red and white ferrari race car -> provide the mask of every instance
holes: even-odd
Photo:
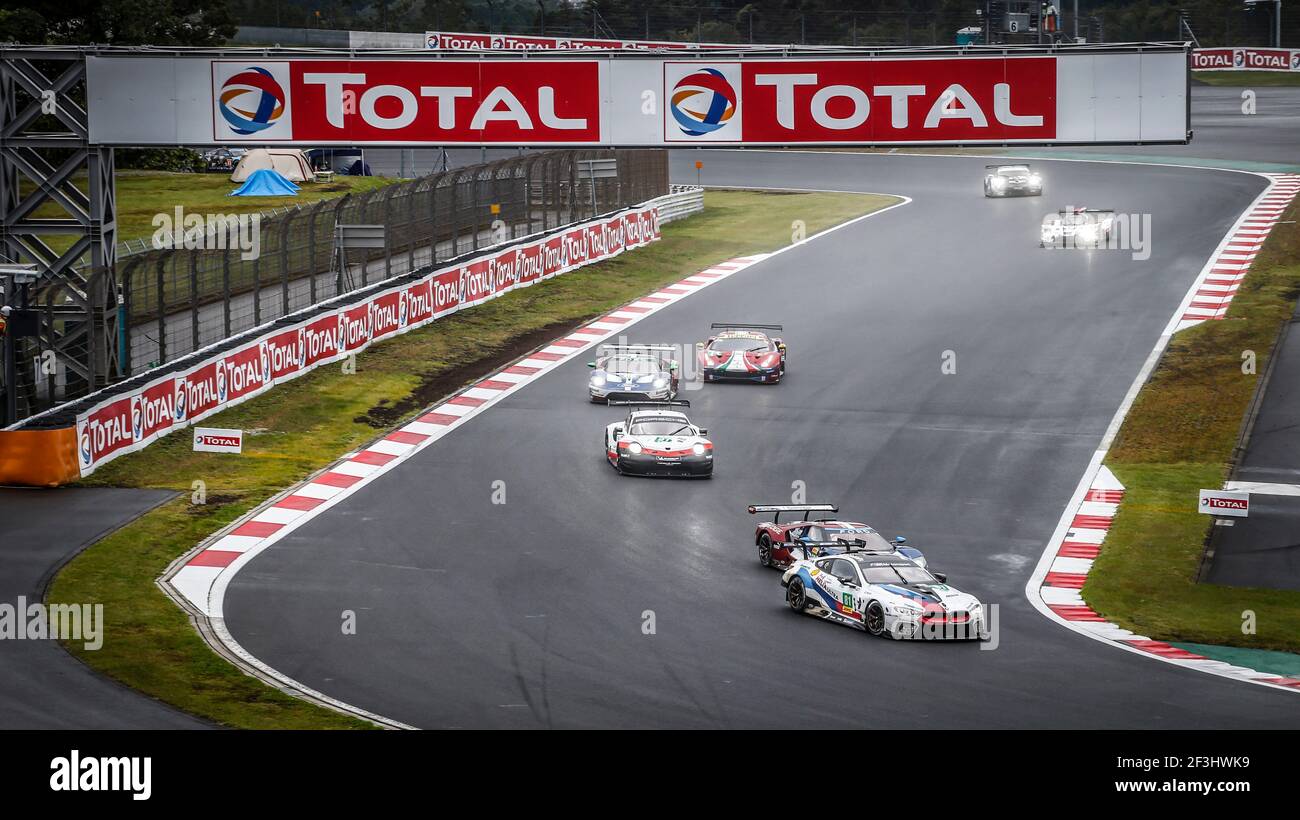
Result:
[[[739,381],[772,384],[778,383],[785,375],[786,363],[786,346],[781,338],[769,335],[769,331],[779,333],[783,330],[781,325],[767,324],[715,323],[710,326],[713,333],[706,342],[699,343],[699,367],[704,381]]]
[[[922,567],[926,567],[926,560],[920,550],[906,546],[907,539],[900,536],[889,542],[868,524],[836,519],[808,519],[813,512],[838,512],[838,506],[831,504],[805,504],[801,505],[749,505],[749,514],[774,513],[773,520],[758,523],[754,537],[760,563],[765,566],[786,570],[796,561],[821,555],[840,554],[849,550],[902,555]],[[781,513],[802,513],[802,519],[781,523]]]

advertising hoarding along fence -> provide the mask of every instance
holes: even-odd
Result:
[[[1185,142],[1188,134],[1187,55],[1183,48],[1135,47],[1119,51],[915,56],[664,57],[633,54],[567,56],[555,53],[524,57],[436,58],[421,51],[372,59],[274,57],[91,56],[87,67],[92,142],[112,145],[293,144],[366,146],[470,144],[576,146],[975,144],[1065,144]]]
[[[571,37],[556,37],[501,34],[427,31],[425,35],[425,44],[428,49],[463,51],[496,50],[613,50],[621,49],[636,50],[709,48],[726,46],[667,41],[624,40]]]
[[[410,331],[459,310],[648,243],[661,237],[657,207],[638,208],[570,227],[461,264],[435,270],[414,280],[379,288],[361,298],[342,297],[323,311],[306,311],[297,322],[287,317],[218,352],[199,354],[179,368],[102,399],[76,415],[77,458],[80,475],[87,476],[99,466],[314,369],[362,351],[373,343]]]
[[[1192,69],[1199,71],[1286,71],[1300,72],[1300,49],[1282,49],[1247,47],[1196,48],[1191,52],[1190,64]]]

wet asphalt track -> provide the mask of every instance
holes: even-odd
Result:
[[[708,183],[893,192],[915,201],[773,258],[637,324],[634,339],[685,344],[703,337],[712,320],[783,322],[791,354],[789,377],[780,387],[712,386],[690,393],[693,418],[710,429],[718,451],[717,477],[707,483],[618,478],[601,457],[601,428],[618,413],[585,402],[585,355],[530,385],[289,536],[251,562],[229,586],[226,623],[245,648],[294,679],[351,704],[421,727],[1300,727],[1300,703],[1294,696],[1200,674],[1125,653],[1068,632],[1031,609],[1022,589],[1116,407],[1182,296],[1229,225],[1264,186],[1245,174],[1086,163],[1045,163],[1047,197],[987,202],[980,194],[983,159],[714,152],[705,157]],[[892,643],[795,614],[784,606],[777,573],[757,565],[746,503],[783,501],[796,480],[807,482],[809,501],[839,501],[845,514],[908,536],[953,583],[1001,606],[1000,646]],[[1127,252],[1048,251],[1037,248],[1036,229],[1045,208],[1084,204],[1154,215],[1152,258],[1135,263]],[[673,157],[674,178],[694,181],[693,152]],[[358,612],[358,635],[343,636],[338,624],[345,608]],[[492,505],[492,481],[506,481],[507,504]],[[956,352],[957,374],[941,374],[941,356]],[[645,612],[654,611],[656,635],[641,632]]]

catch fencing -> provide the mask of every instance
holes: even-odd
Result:
[[[117,260],[125,330],[119,364],[124,376],[166,363],[247,330],[335,296],[485,248],[651,200],[669,193],[666,152],[650,150],[568,150],[536,153],[442,172],[365,193],[326,200],[257,221],[255,242],[247,225],[240,239],[233,224],[197,227],[162,249],[151,249]],[[383,247],[335,251],[335,225],[384,225]],[[583,180],[582,161],[613,158],[617,163],[617,176]]]

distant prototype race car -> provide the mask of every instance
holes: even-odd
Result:
[[[889,541],[867,524],[834,519],[808,520],[812,512],[838,512],[838,506],[831,504],[806,504],[802,505],[749,505],[749,514],[774,513],[773,520],[758,523],[754,536],[761,565],[784,570],[790,567],[796,560],[844,553],[852,549],[867,552],[902,555],[924,568],[927,561],[920,550],[906,546],[907,539],[901,536]],[[803,514],[802,519],[782,523],[779,516],[786,512]]]
[[[675,347],[664,345],[602,345],[595,361],[587,363],[594,370],[589,381],[589,394],[592,401],[625,400],[672,400],[678,393],[679,363],[668,355],[676,351]]]
[[[1020,164],[1016,165],[987,165],[984,183],[984,193],[986,197],[1025,196],[1040,196],[1042,192],[1042,177],[1031,170],[1028,165]]]
[[[772,384],[778,383],[786,373],[786,346],[780,338],[767,335],[769,331],[779,333],[783,330],[781,325],[763,324],[715,323],[710,326],[713,333],[706,342],[699,343],[699,365],[704,381],[739,381]]]
[[[1041,227],[1040,247],[1059,244],[1064,247],[1100,247],[1108,243],[1114,229],[1115,215],[1114,210],[1078,207],[1063,210],[1045,220]]]
[[[861,629],[873,636],[888,636],[895,639],[981,639],[986,631],[985,611],[977,598],[947,585],[945,574],[931,572],[904,556],[851,551],[845,554],[798,560],[781,576],[787,603],[794,610]]]
[[[605,432],[605,447],[607,459],[620,474],[647,476],[670,476],[712,478],[714,464],[714,444],[706,437],[708,430],[693,425],[686,415],[671,408],[689,406],[689,402],[679,400],[655,402],[609,401],[610,406],[627,406],[631,408],[625,420],[608,425]]]

